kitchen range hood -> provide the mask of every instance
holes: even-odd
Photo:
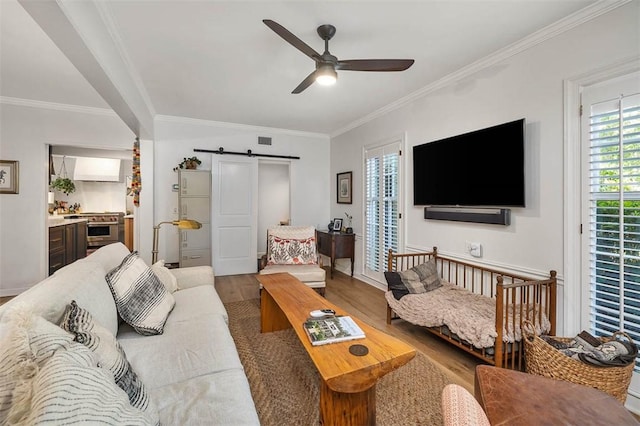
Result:
[[[92,181],[115,182],[121,181],[120,176],[120,159],[85,157],[76,157],[74,172],[74,180],[83,181]]]

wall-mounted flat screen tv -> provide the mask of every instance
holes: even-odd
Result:
[[[525,207],[525,180],[524,161],[525,119],[514,121],[459,135],[419,145],[413,147],[413,168],[414,206],[475,206],[498,207]]]

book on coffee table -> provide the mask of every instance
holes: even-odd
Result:
[[[311,342],[314,346],[344,341],[365,338],[365,334],[350,316],[333,316],[335,317],[317,318],[308,318],[303,325],[306,332],[309,337]]]

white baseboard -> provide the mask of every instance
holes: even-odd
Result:
[[[636,395],[635,393],[629,392],[625,404],[625,408],[626,408],[633,413],[637,415],[640,415],[640,395]]]
[[[387,284],[381,283],[354,271],[354,276],[352,277],[357,279],[383,291],[387,291]],[[351,275],[350,263],[344,265],[340,265],[336,263],[335,271],[341,272],[347,275]]]

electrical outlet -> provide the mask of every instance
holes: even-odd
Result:
[[[478,258],[482,256],[482,246],[480,243],[476,242],[468,242],[466,243],[467,247],[467,251],[473,256]]]

